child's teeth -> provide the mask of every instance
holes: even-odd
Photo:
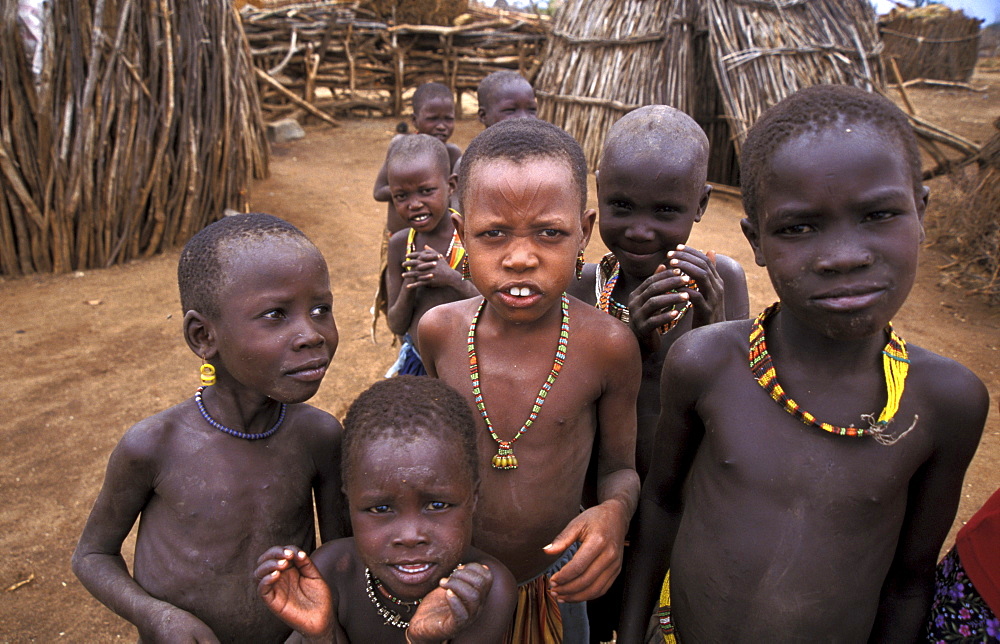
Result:
[[[517,297],[526,296],[530,295],[530,290],[526,287],[512,287],[510,290],[510,294]]]

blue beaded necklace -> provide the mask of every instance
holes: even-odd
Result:
[[[273,426],[265,432],[257,434],[246,433],[235,430],[225,426],[215,420],[207,411],[203,403],[202,394],[205,387],[199,387],[195,394],[194,399],[200,412],[203,417],[210,425],[223,432],[235,437],[247,440],[257,440],[267,438],[274,434],[280,427],[285,417],[287,404],[281,403],[280,408],[279,417]]]

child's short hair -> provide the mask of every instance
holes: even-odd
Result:
[[[705,132],[690,116],[675,108],[665,105],[648,105],[627,113],[612,125],[605,140],[599,167],[610,161],[614,156],[640,154],[646,152],[661,154],[668,149],[671,157],[679,155],[691,156],[684,159],[691,168],[698,172],[699,182],[704,182],[707,178],[709,142]]]
[[[502,70],[491,73],[484,78],[480,82],[477,88],[477,99],[480,108],[485,109],[494,99],[498,91],[502,88],[515,83],[523,83],[531,85],[522,75],[517,72],[509,70]]]
[[[207,226],[192,237],[183,248],[178,265],[178,283],[183,313],[194,310],[213,319],[220,314],[218,295],[225,281],[222,264],[222,257],[225,251],[231,249],[235,244],[261,240],[270,237],[285,237],[298,239],[311,246],[311,242],[298,228],[283,219],[264,213],[249,213],[227,216]]]
[[[345,417],[342,447],[342,468],[344,484],[352,479],[357,458],[365,444],[383,437],[403,438],[410,442],[428,434],[433,435],[463,452],[472,485],[478,487],[479,477],[475,421],[468,403],[455,389],[438,379],[425,376],[412,376],[404,375],[378,381],[361,394],[350,406]]]
[[[458,186],[459,202],[464,205],[464,196],[471,173],[478,164],[489,161],[504,160],[519,164],[528,160],[551,159],[565,163],[571,172],[580,197],[581,210],[587,206],[586,160],[582,148],[572,136],[555,125],[536,119],[517,118],[504,120],[485,129],[473,139],[462,158],[459,170]]]
[[[434,82],[429,82],[421,85],[416,89],[412,97],[411,101],[414,117],[418,114],[423,104],[429,100],[443,98],[454,102],[454,98],[450,89],[446,86],[440,83]]]
[[[396,160],[404,158],[412,158],[424,155],[430,156],[446,179],[452,174],[450,157],[446,145],[439,139],[430,135],[419,133],[400,137],[390,145],[386,164],[387,170]]]
[[[821,130],[842,121],[852,123],[870,123],[886,130],[897,139],[911,171],[915,193],[922,187],[921,162],[919,150],[913,130],[905,114],[888,99],[852,86],[840,85],[817,85],[800,90],[767,110],[751,128],[741,151],[740,164],[742,200],[746,215],[752,222],[757,220],[760,195],[759,188],[769,160],[778,147],[792,137]]]

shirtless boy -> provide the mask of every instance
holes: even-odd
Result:
[[[533,88],[527,80],[515,71],[498,71],[490,74],[481,81],[477,89],[478,117],[481,123],[487,128],[501,121],[511,118],[537,118],[537,104]]]
[[[400,219],[406,221],[410,227],[394,233],[389,243],[387,279],[389,308],[387,318],[390,330],[404,338],[399,359],[388,375],[426,375],[413,339],[420,319],[430,308],[443,303],[468,298],[477,294],[475,287],[462,279],[461,266],[465,257],[465,251],[448,213],[448,204],[456,183],[444,145],[439,140],[427,135],[410,135],[394,145],[387,162],[388,174],[393,203]]]
[[[598,264],[586,264],[582,279],[571,286],[571,293],[629,325],[638,340],[643,358],[641,387],[636,406],[637,416],[636,469],[642,482],[648,472],[660,405],[660,379],[664,357],[675,340],[690,329],[725,320],[746,319],[750,308],[744,271],[734,259],[710,251],[705,253],[686,245],[694,225],[704,214],[712,190],[707,181],[709,142],[701,127],[687,115],[671,106],[653,105],[640,108],[622,117],[609,130],[596,174],[601,238],[610,251]],[[593,641],[610,641],[617,628],[625,579],[619,576],[610,592],[588,606]]]
[[[457,165],[462,153],[459,147],[449,142],[454,130],[455,118],[455,110],[453,97],[449,88],[441,83],[432,82],[423,84],[416,89],[411,100],[413,112],[412,120],[417,133],[435,137],[445,144],[449,157],[449,175],[457,169]],[[380,252],[379,282],[372,308],[372,321],[371,334],[374,341],[378,316],[383,313],[387,313],[388,297],[386,277],[388,242],[392,234],[407,227],[407,222],[398,216],[388,183],[388,159],[395,144],[406,138],[406,134],[397,134],[392,139],[385,160],[376,178],[373,191],[373,198],[377,201],[387,203],[386,225],[384,230]],[[405,123],[400,123],[403,127],[405,133]]]
[[[322,540],[344,536],[339,487],[340,424],[329,414],[302,403],[316,393],[338,345],[327,266],[321,254],[296,227],[268,214],[228,216],[197,233],[184,247],[178,269],[184,336],[191,350],[202,359],[202,387],[195,396],[128,429],[110,457],[105,480],[73,557],[73,570],[87,589],[108,607],[137,626],[142,641],[281,642],[291,633],[256,596],[253,578],[256,556],[274,543],[294,544],[307,552],[316,547],[313,500],[314,495]],[[138,517],[139,525],[131,577],[120,548]]]
[[[680,642],[771,641],[916,642],[930,605],[937,554],[954,518],[964,473],[976,449],[987,411],[988,395],[982,383],[964,367],[919,347],[900,344],[888,325],[905,300],[914,280],[928,190],[921,184],[919,151],[905,116],[886,99],[847,86],[817,86],[798,92],[768,111],[751,130],[742,149],[743,227],[759,265],[766,267],[781,302],[754,321],[726,322],[690,331],[674,344],[663,367],[663,404],[651,469],[642,491],[635,556],[630,562],[620,643],[641,642],[667,567],[670,571],[667,589]]]
[[[293,546],[271,548],[258,560],[258,591],[272,610],[309,641],[402,644],[441,643],[498,644],[502,641],[514,607],[515,580],[499,561],[471,546],[472,518],[478,493],[478,465],[474,419],[464,399],[452,388],[437,379],[404,376],[375,383],[354,402],[345,417],[344,482],[355,536],[325,543],[310,556]]]
[[[482,418],[478,431],[482,488],[474,521],[473,543],[506,564],[519,584],[519,608],[535,611],[517,622],[512,641],[535,641],[526,631],[543,623],[542,633],[562,633],[556,600],[573,604],[602,595],[618,573],[624,536],[638,493],[638,478],[634,470],[635,404],[640,375],[640,356],[633,334],[623,325],[598,310],[564,294],[592,231],[596,213],[586,209],[586,165],[580,145],[559,128],[535,119],[510,119],[487,128],[470,144],[461,165],[458,191],[464,214],[452,216],[468,252],[471,280],[484,296],[434,307],[422,319],[418,333],[427,371],[459,389]],[[580,512],[585,475],[595,444],[598,451],[597,505]],[[564,604],[576,627],[566,623],[565,642],[585,641],[585,618],[576,606]],[[580,547],[570,559],[566,549],[578,543]],[[553,565],[566,565],[553,574]]]

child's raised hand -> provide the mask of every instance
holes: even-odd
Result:
[[[676,249],[668,252],[669,269],[679,270],[691,278],[699,289],[685,289],[692,303],[693,327],[698,327],[726,320],[724,284],[716,268],[715,251],[710,251],[706,254],[689,246],[679,245]]]
[[[559,554],[578,541],[579,548],[570,561],[550,578],[550,590],[560,602],[577,602],[595,599],[606,592],[620,571],[625,536],[630,518],[619,503],[611,500],[587,509],[572,520],[544,550],[550,554]]]
[[[687,288],[692,280],[679,269],[668,269],[661,264],[652,276],[648,277],[629,297],[630,326],[639,341],[644,353],[656,353],[660,347],[659,328],[677,318],[678,312],[690,298],[691,289]]]
[[[403,263],[404,271],[402,275],[403,281],[403,288],[418,288],[423,286],[438,287],[462,282],[462,276],[448,265],[448,259],[429,246],[425,246],[424,249],[407,254],[406,259]]]
[[[332,638],[334,609],[332,596],[328,586],[307,554],[295,546],[271,547],[258,559],[255,577],[259,580],[258,593],[272,612],[292,628],[307,637],[316,638],[328,635]]]
[[[438,642],[453,639],[475,620],[484,604],[492,586],[493,578],[492,572],[484,565],[477,563],[470,563],[461,566],[448,577],[441,579],[439,588],[433,590],[424,597],[410,622],[407,632],[407,640],[413,644],[425,642]]]

